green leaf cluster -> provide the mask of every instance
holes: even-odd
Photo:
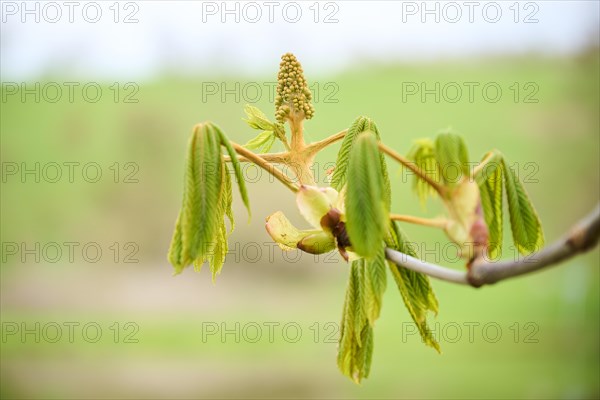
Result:
[[[184,182],[184,195],[181,209],[175,225],[175,229],[169,250],[168,259],[175,269],[176,274],[181,273],[184,268],[192,264],[199,270],[203,263],[208,261],[214,279],[222,268],[227,250],[227,231],[224,219],[227,215],[233,230],[234,224],[232,209],[232,186],[230,174],[221,151],[224,147],[230,157],[243,202],[249,212],[249,201],[239,162],[235,152],[226,136],[216,125],[209,122],[196,125],[189,140]]]
[[[386,261],[383,246],[380,246],[377,256],[370,260],[362,258],[355,260],[351,263],[348,285],[346,293],[341,324],[337,362],[340,371],[358,383],[369,375],[373,349],[373,328],[376,320],[379,316],[382,303],[382,299],[386,286]]]
[[[488,159],[484,168],[479,171],[475,178],[479,186],[483,211],[490,236],[488,253],[492,259],[499,257],[501,253],[503,237],[503,191],[505,191],[507,200],[513,241],[520,254],[529,254],[540,249],[544,243],[544,237],[541,222],[535,209],[517,174],[508,164],[501,153],[496,150],[485,155],[483,160]]]
[[[349,279],[343,311],[338,353],[338,366],[343,373],[358,383],[369,375],[373,346],[373,328],[382,308],[382,298],[386,285],[386,270],[389,265],[402,297],[411,316],[417,325],[425,343],[439,350],[439,347],[427,325],[426,318],[427,311],[438,311],[437,301],[426,276],[388,263],[385,257],[386,246],[415,255],[407,245],[406,238],[389,219],[390,196],[390,183],[384,158],[378,147],[379,135],[376,125],[369,118],[359,117],[350,127],[339,151],[331,185],[338,190],[346,189],[345,199],[346,225],[351,243],[351,250],[362,257],[351,263]]]
[[[503,228],[503,192],[506,192],[511,229],[514,243],[521,254],[528,254],[541,248],[544,242],[544,237],[540,220],[517,174],[508,165],[499,151],[488,152],[483,158],[484,166],[472,177],[469,168],[468,150],[462,138],[458,135],[451,132],[438,134],[434,142],[428,139],[421,139],[415,142],[407,157],[436,182],[447,188],[447,197],[443,199],[451,213],[451,218],[465,221],[471,211],[459,209],[466,202],[457,198],[470,192],[467,188],[473,178],[477,184],[481,204],[489,236],[487,249],[489,257],[494,259],[500,256],[502,248]],[[435,193],[427,182],[416,174],[413,186],[422,203],[428,195]],[[452,227],[457,229],[457,223]],[[450,234],[455,231],[447,230]],[[465,226],[467,230],[471,227]]]
[[[244,109],[248,119],[243,120],[253,129],[263,131],[244,145],[247,149],[256,150],[260,153],[265,153],[269,152],[277,139],[283,140],[285,135],[283,124],[271,122],[261,110],[250,105],[246,105]]]

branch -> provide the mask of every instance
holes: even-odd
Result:
[[[398,266],[402,267],[434,277],[445,281],[462,284],[469,284],[465,273],[454,270],[426,262],[416,258],[392,249],[386,248],[385,252],[386,254],[386,258]]]
[[[395,264],[445,281],[478,287],[536,271],[559,263],[591,249],[596,246],[600,237],[600,204],[595,209],[572,228],[570,232],[561,239],[546,247],[539,252],[524,258],[514,261],[501,261],[497,262],[475,261],[467,273],[461,272],[423,261],[392,249],[386,249],[386,257]]]

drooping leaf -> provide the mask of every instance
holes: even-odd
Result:
[[[207,258],[211,272],[213,284],[216,280],[216,277],[220,272],[224,264],[228,249],[227,233],[225,224],[223,221],[219,226],[218,232],[213,242],[211,247]]]
[[[251,214],[248,196],[246,187],[245,182],[239,161],[236,153],[231,144],[229,140],[223,132],[216,126],[213,127],[218,134],[220,139],[220,143],[226,148],[227,152],[230,157],[232,166],[233,166],[237,181],[240,194],[244,204],[247,210],[249,215]]]
[[[441,183],[440,179],[441,175],[435,154],[434,142],[429,139],[421,139],[414,142],[413,146],[406,157],[412,162],[431,179],[437,183]],[[428,196],[435,196],[437,193],[433,187],[429,183],[425,181],[418,175],[414,173],[413,186],[413,190],[417,193],[422,207],[424,207]]]
[[[370,285],[367,281],[366,274],[366,263],[364,258],[360,258],[351,262],[351,268],[355,270],[357,286],[356,289],[356,293],[354,317],[354,339],[360,347],[361,343],[361,334],[364,327],[368,322],[367,310],[369,301],[370,290]]]
[[[359,281],[358,276],[358,266],[353,262],[350,266],[350,271],[343,309],[342,320],[340,327],[340,332],[338,348],[338,355],[337,359],[338,367],[343,374],[352,378],[353,362],[354,358],[353,353],[355,346],[355,324],[362,324],[362,321],[355,318],[357,304],[361,304],[358,300]]]
[[[368,377],[372,358],[373,346],[373,333],[371,324],[369,324],[364,307],[364,274],[366,273],[364,259],[360,259],[352,262],[350,268],[350,275],[346,295],[340,333],[338,349],[338,366],[342,373],[358,383],[364,378]]]
[[[347,221],[346,226],[352,245],[353,251],[366,258],[374,258],[380,250],[387,228],[387,217],[389,210],[385,202],[384,181],[381,165],[379,161],[379,152],[376,137],[372,132],[364,132],[357,138],[350,155],[348,170],[348,176],[346,196],[346,215]]]
[[[417,327],[424,343],[440,352],[440,348],[427,324],[427,312],[430,311],[437,315],[438,309],[438,302],[432,289],[430,284],[429,279],[426,275],[405,268],[399,267],[392,262],[388,262],[390,269],[395,280],[405,305]],[[391,222],[389,234],[386,239],[387,246],[410,256],[417,257],[416,253],[403,232],[397,226],[394,222]]]
[[[373,327],[367,323],[364,326],[360,334],[360,341],[361,345],[356,349],[355,358],[355,365],[356,367],[352,377],[355,382],[358,383],[364,378],[368,378],[372,359],[373,347]]]
[[[184,193],[182,207],[178,217],[168,255],[169,262],[174,266],[176,274],[181,273],[183,269],[193,263],[197,271],[208,260],[214,278],[222,267],[227,251],[227,230],[224,219],[226,215],[234,228],[234,221],[232,207],[231,179],[227,166],[221,153],[221,145],[228,150],[238,181],[242,198],[248,208],[248,199],[238,159],[229,142],[220,129],[211,123],[203,123],[196,126],[189,141],[184,183]]]
[[[514,242],[518,250],[522,254],[527,254],[539,250],[543,246],[544,238],[540,220],[526,192],[514,170],[509,167],[504,159],[503,166],[505,188],[507,195],[512,233]]]
[[[468,176],[469,172],[469,161],[467,148],[461,136],[449,132],[440,134],[436,137],[435,144],[435,153],[441,173],[441,177],[446,184],[451,187],[459,183],[460,179],[464,176]]]
[[[488,254],[491,259],[497,258],[501,253],[503,237],[503,209],[502,205],[503,195],[503,169],[501,164],[497,164],[494,168],[490,168],[485,172],[480,175],[485,177],[479,184],[481,203],[485,219],[489,234],[488,249]]]
[[[181,222],[182,253],[180,258],[181,264],[175,266],[177,273],[182,271],[184,267],[198,258],[203,259],[209,246],[215,235],[219,225],[218,208],[219,194],[221,190],[221,164],[219,147],[213,127],[209,124],[201,124],[196,126],[189,144]]]
[[[230,222],[230,227],[231,225],[230,231],[233,232],[235,228],[235,224],[233,212],[232,207],[233,200],[232,189],[231,176],[229,170],[225,165],[224,170],[225,170],[224,185],[224,194],[223,203],[225,210],[225,214],[228,218]]]
[[[380,137],[376,124],[368,117],[361,116],[356,119],[350,127],[342,142],[337,158],[330,185],[340,193],[347,182],[347,176],[349,165],[350,154],[356,140],[361,133],[367,131],[373,132],[379,141]],[[389,210],[391,199],[391,189],[390,182],[384,155],[380,153],[379,158],[384,186],[384,200]]]
[[[364,284],[366,297],[364,300],[365,305],[364,307],[367,313],[367,318],[372,326],[378,318],[381,310],[383,294],[384,294],[386,286],[386,260],[383,246],[381,246],[376,256],[372,259],[364,260]]]
[[[170,263],[175,267],[176,273],[180,273],[184,266],[185,266],[182,251],[182,239],[181,226],[182,212],[180,211],[176,221],[173,236],[170,245],[167,258]]]
[[[213,282],[214,283],[224,264],[228,249],[227,232],[225,221],[225,215],[227,215],[231,222],[233,229],[233,217],[231,207],[231,178],[228,170],[222,155],[221,156],[221,181],[221,191],[219,195],[219,204],[218,213],[220,222],[218,230],[212,242],[206,259],[208,260]],[[196,267],[198,271],[205,260],[197,260]]]

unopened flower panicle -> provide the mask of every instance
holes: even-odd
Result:
[[[312,94],[304,77],[302,66],[292,53],[287,53],[282,56],[278,78],[277,95],[275,100],[276,112],[276,118],[282,124],[286,118],[296,117],[310,119],[314,116],[314,107],[311,102],[312,98]]]

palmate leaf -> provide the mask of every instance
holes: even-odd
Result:
[[[233,230],[234,222],[231,208],[232,198],[230,176],[221,152],[221,146],[225,147],[231,158],[242,199],[249,211],[249,202],[238,159],[228,140],[219,128],[211,123],[204,123],[196,126],[189,142],[184,184],[184,197],[182,207],[177,220],[168,256],[169,262],[174,266],[176,274],[181,273],[185,267],[193,263],[197,270],[208,259],[214,279],[222,267],[227,250],[227,231],[224,220],[225,216],[229,218]]]
[[[449,132],[440,134],[436,137],[435,144],[435,153],[441,173],[441,177],[445,184],[451,187],[456,185],[460,180],[462,176],[468,176],[469,172],[469,161],[467,148],[461,136]]]
[[[496,152],[491,159],[476,177],[480,192],[481,203],[485,219],[489,234],[488,254],[491,259],[496,259],[501,255],[503,236],[503,174],[502,159],[500,154]]]
[[[347,189],[345,201],[346,206],[347,230],[352,243],[353,251],[366,258],[371,259],[376,257],[381,248],[387,228],[387,216],[389,212],[389,208],[384,200],[384,180],[379,157],[379,152],[375,134],[368,131],[360,134],[356,139],[350,155],[347,177]]]
[[[349,166],[350,153],[360,133],[367,131],[373,132],[379,141],[380,137],[376,124],[368,117],[361,116],[356,119],[350,127],[342,142],[336,161],[335,166],[331,180],[330,185],[340,193],[347,182],[347,174]],[[389,177],[384,156],[380,152],[379,157],[384,185],[384,199],[388,208],[391,200],[391,189]]]
[[[540,220],[525,190],[516,174],[507,164],[503,159],[504,181],[507,195],[512,233],[514,242],[518,250],[522,254],[528,254],[538,250],[543,246],[544,238]]]
[[[430,311],[437,315],[438,309],[438,302],[430,285],[429,278],[425,275],[405,268],[399,267],[392,262],[388,262],[390,269],[395,280],[405,305],[417,327],[424,343],[440,352],[440,348],[427,324],[427,312]],[[390,222],[390,227],[389,234],[386,238],[386,242],[387,246],[410,256],[416,257],[416,253],[409,243],[403,232],[398,228],[394,222]]]

